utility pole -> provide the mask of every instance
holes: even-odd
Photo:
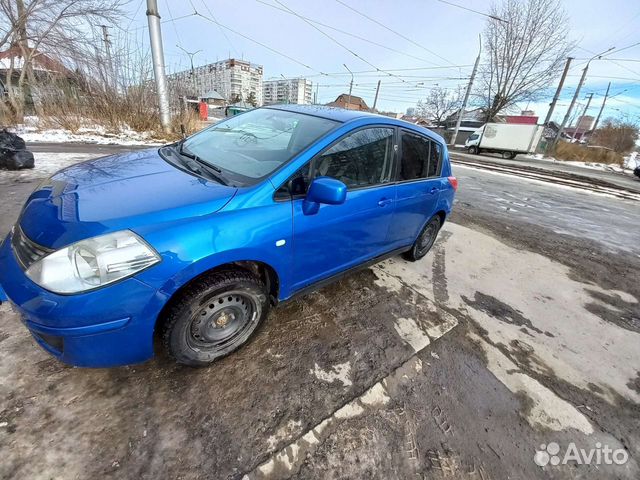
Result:
[[[149,31],[155,80],[158,98],[161,124],[166,133],[171,132],[171,123],[167,83],[166,79],[164,59],[160,20],[157,4],[157,0],[147,0],[147,9],[146,14],[148,18]]]
[[[378,80],[377,84],[376,91],[373,104],[372,111],[375,112],[378,98],[379,91],[381,83],[381,80]]]
[[[604,108],[607,100],[611,84],[611,82],[609,82],[603,101],[597,117],[595,121],[592,129],[593,133],[595,133],[602,114]]]
[[[556,136],[551,145],[551,150],[553,151],[561,137],[563,130],[565,127],[572,111],[581,89],[584,83],[589,66],[591,61],[596,58],[599,58],[603,55],[615,49],[615,47],[612,47],[607,50],[590,58],[583,70],[581,78],[573,97],[569,107],[564,117]]]
[[[475,61],[471,76],[467,87],[462,105],[459,111],[455,129],[452,137],[450,143],[450,145],[454,146],[457,138],[461,123],[467,104],[476,74],[479,63],[481,56],[481,38],[479,35],[479,43],[480,43],[478,55]]]
[[[545,119],[543,123],[543,129],[548,127],[552,117],[558,99],[560,95],[571,63],[574,57],[567,57],[564,69],[559,83],[547,114]],[[541,142],[542,142],[543,136],[541,136],[538,145],[536,149],[538,149]],[[545,154],[548,149],[548,145],[547,145],[543,153]]]
[[[351,99],[353,83],[354,76],[350,69],[345,65],[347,64],[343,64],[343,65],[351,75],[351,79],[348,97],[347,109],[351,104]]]
[[[593,97],[593,93],[592,92],[589,96],[587,103],[584,110],[583,111],[582,115],[579,117],[577,122],[576,127],[574,130],[571,141],[573,142],[576,136],[579,127],[589,107]]]
[[[568,57],[566,61],[564,69],[559,83],[548,112],[544,121],[543,126],[547,126],[551,119],[558,99],[560,95],[571,63],[574,57]]]
[[[109,40],[108,27],[107,25],[101,25],[103,36],[103,42],[105,46],[105,51],[107,59],[107,65],[109,72],[107,76],[108,78],[107,82],[111,87],[116,88],[116,80],[110,46],[111,46],[111,41]]]
[[[318,98],[319,84],[320,83],[316,82],[316,90],[314,96],[314,102],[312,103],[317,104],[318,102]]]

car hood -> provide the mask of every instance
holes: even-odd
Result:
[[[160,224],[214,213],[219,210],[233,197],[237,190],[187,173],[166,162],[159,154],[158,148],[114,155],[77,164],[60,171],[44,182],[31,194],[23,209],[20,220],[21,228],[30,239],[44,247],[59,248],[82,239],[123,229],[134,229],[140,225]]]

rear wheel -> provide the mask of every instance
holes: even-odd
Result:
[[[407,260],[412,261],[416,261],[422,258],[427,254],[434,244],[441,226],[440,216],[436,215],[429,220],[419,235],[411,249],[402,256]]]
[[[162,337],[165,350],[179,363],[191,366],[205,366],[241,347],[259,327],[268,314],[269,302],[265,287],[261,280],[250,272],[243,270],[225,270],[208,274],[185,288],[168,310],[163,322]]]
[[[513,159],[516,157],[517,153],[515,152],[502,152],[502,158],[507,159]]]

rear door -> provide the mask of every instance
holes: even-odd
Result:
[[[326,176],[338,179],[348,186],[346,202],[340,205],[322,205],[316,215],[305,215],[302,209],[303,195],[293,201],[294,263],[292,276],[294,280],[293,290],[299,289],[384,253],[388,250],[387,236],[395,204],[395,186],[392,182],[394,162],[395,129],[391,127],[373,126],[360,129],[343,137],[332,146],[314,158],[309,166],[310,178]],[[305,186],[293,188],[299,194],[307,190]]]
[[[427,137],[412,131],[400,129],[399,153],[396,171],[396,207],[393,215],[389,232],[389,243],[396,247],[413,244],[421,228],[430,217],[435,214],[442,183],[441,176],[443,148],[441,144]]]

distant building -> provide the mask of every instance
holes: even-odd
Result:
[[[532,110],[522,110],[521,112],[521,116],[535,116],[535,112]]]
[[[39,101],[41,97],[59,95],[67,91],[75,93],[81,89],[83,81],[81,77],[69,69],[60,61],[35,49],[30,49],[31,65],[38,84],[28,89],[27,106],[33,102]],[[0,97],[9,93],[7,89],[17,90],[17,87],[24,63],[22,52],[18,46],[12,46],[6,50],[0,52]]]
[[[592,129],[595,119],[593,116],[586,115],[581,117],[578,123],[577,127],[578,131],[588,131]]]
[[[327,106],[331,106],[353,110],[366,111],[370,110],[365,101],[361,97],[354,95],[342,94],[337,97],[335,101],[327,104]]]
[[[263,89],[263,105],[283,103],[302,104],[312,104],[312,82],[303,78],[292,78],[290,79],[284,79],[263,81],[262,87]]]
[[[209,105],[218,107],[224,105],[225,101],[224,97],[214,90],[212,90],[200,96],[200,100],[204,101]]]
[[[220,94],[226,101],[232,103],[242,100],[247,101],[253,96],[257,105],[262,105],[262,92],[263,66],[246,61],[232,58],[209,64],[195,67],[193,73],[190,69],[168,75],[167,78],[172,88],[180,87],[197,97],[201,97],[213,90]]]
[[[411,117],[415,116],[415,107],[410,107],[406,109],[406,116]]]

